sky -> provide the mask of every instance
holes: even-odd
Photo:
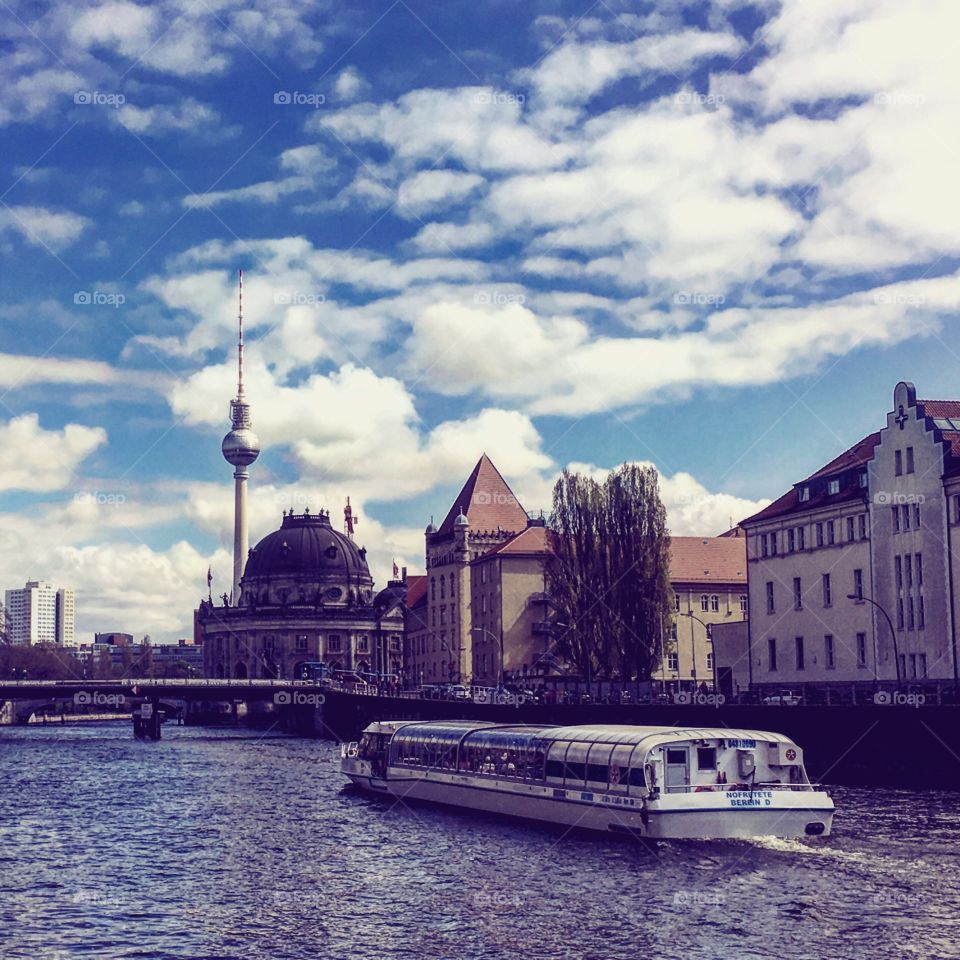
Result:
[[[165,640],[187,635],[211,566],[216,593],[230,590],[233,481],[219,450],[236,384],[236,273],[243,268],[248,400],[264,452],[250,473],[251,542],[278,527],[283,509],[329,509],[338,525],[349,494],[377,582],[387,580],[392,562],[422,570],[424,526],[442,515],[482,452],[489,453],[528,510],[549,510],[551,485],[564,467],[600,474],[627,460],[655,464],[674,534],[718,535],[883,423],[897,380],[914,380],[921,398],[957,397],[960,245],[960,73],[954,51],[960,8],[953,0],[657,0],[373,2],[192,0],[12,3],[3,22],[0,80],[0,587],[39,577],[77,590],[79,639],[114,629]]]

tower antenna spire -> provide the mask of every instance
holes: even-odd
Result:
[[[243,331],[243,270],[239,269],[239,276],[238,317],[239,334],[238,345],[238,398],[242,398],[244,394],[243,367],[244,356]]]

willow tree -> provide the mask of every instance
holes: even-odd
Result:
[[[585,676],[648,679],[660,661],[669,624],[672,597],[669,576],[669,536],[655,468],[626,463],[600,482],[590,477],[565,471],[554,487],[551,524],[556,536],[550,574],[552,598],[563,626],[559,645]]]

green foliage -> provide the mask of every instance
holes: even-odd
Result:
[[[570,658],[584,676],[648,679],[660,661],[670,621],[672,598],[669,575],[669,538],[664,507],[660,498],[657,472],[654,468],[625,463],[600,483],[589,477],[565,471],[554,487],[551,525],[556,535],[555,558],[550,565],[551,590],[560,621],[567,625],[561,629],[560,651]]]
[[[83,667],[79,660],[70,652],[54,645],[42,644],[35,645],[0,643],[0,676],[6,679],[57,680],[83,679]]]

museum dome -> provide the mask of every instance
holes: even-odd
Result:
[[[249,553],[243,579],[249,581],[287,580],[292,579],[304,582],[326,583],[335,582],[369,585],[372,581],[366,558],[366,551],[347,536],[331,527],[329,512],[294,514],[284,514],[281,528],[262,539]]]

